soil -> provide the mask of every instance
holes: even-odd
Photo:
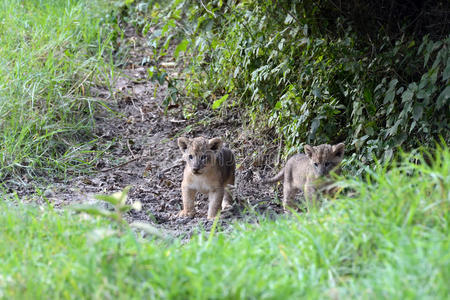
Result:
[[[149,80],[146,63],[150,54],[145,38],[138,36],[132,28],[127,28],[123,44],[132,45],[127,61],[123,66],[111,92],[101,87],[91,90],[95,95],[107,104],[109,108],[97,113],[95,131],[99,145],[111,145],[105,155],[97,161],[95,174],[79,176],[64,184],[53,184],[44,193],[44,198],[58,208],[76,203],[88,203],[94,205],[100,205],[93,195],[100,194],[110,194],[121,190],[130,185],[129,201],[141,201],[143,210],[128,212],[127,221],[144,221],[177,236],[189,237],[197,230],[209,231],[213,222],[206,219],[208,200],[204,195],[197,195],[195,218],[177,217],[177,213],[183,208],[180,188],[184,166],[176,141],[179,136],[193,137],[197,136],[214,137],[221,137],[235,154],[237,163],[236,185],[234,191],[234,206],[220,214],[220,229],[225,230],[235,221],[244,219],[249,222],[256,222],[261,215],[272,218],[282,214],[282,209],[277,195],[282,195],[275,186],[264,186],[260,184],[261,178],[275,174],[274,162],[279,161],[280,147],[248,129],[240,110],[225,108],[219,113],[213,113],[206,107],[198,108],[190,119],[183,118],[183,105],[170,105],[165,113],[163,102],[168,92],[167,84],[161,85],[157,82]],[[168,55],[158,63],[167,70],[169,78],[177,78],[181,72],[181,66],[175,62],[174,58]]]

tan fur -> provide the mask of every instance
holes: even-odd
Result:
[[[285,210],[293,206],[292,200],[299,191],[303,190],[306,199],[312,201],[318,193],[324,191],[330,191],[331,181],[324,178],[328,177],[331,171],[338,173],[340,171],[338,167],[343,158],[345,145],[342,143],[335,145],[324,144],[317,146],[313,146],[305,145],[304,149],[306,154],[296,154],[288,160],[285,167],[274,177],[264,181],[264,183],[273,183],[279,181],[284,178],[283,195],[283,206]]]
[[[194,200],[197,192],[208,194],[209,200],[208,215],[208,219],[214,218],[220,209],[224,209],[231,204],[232,197],[229,191],[226,189],[227,185],[234,185],[235,177],[235,161],[233,153],[227,148],[223,147],[223,141],[219,138],[208,139],[201,137],[192,139],[181,137],[178,140],[178,145],[183,155],[186,165],[184,171],[183,180],[181,185],[183,202],[183,209],[178,216],[193,216],[195,212]]]

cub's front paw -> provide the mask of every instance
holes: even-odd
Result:
[[[191,211],[188,212],[184,210],[182,210],[175,216],[180,217],[188,217],[193,218],[195,214],[195,212]]]
[[[223,202],[222,205],[222,211],[224,210],[228,210],[232,208],[232,204],[228,202]]]

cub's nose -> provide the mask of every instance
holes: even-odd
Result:
[[[322,176],[328,175],[327,174],[327,170],[325,168],[321,168],[320,170],[319,168],[319,175]]]
[[[192,171],[194,174],[198,174],[200,170],[200,168],[196,167],[195,166],[192,170]]]

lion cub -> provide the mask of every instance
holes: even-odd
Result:
[[[304,149],[306,154],[297,154],[290,158],[283,169],[274,177],[263,181],[263,183],[273,183],[279,181],[284,178],[283,193],[283,206],[285,210],[293,206],[292,200],[299,190],[303,190],[306,200],[313,200],[318,193],[325,191],[330,182],[322,179],[328,176],[331,171],[339,174],[339,165],[343,158],[345,145],[342,143],[334,145],[324,144],[316,146],[305,145]]]
[[[233,153],[227,148],[223,147],[223,141],[219,138],[208,139],[201,137],[192,139],[181,137],[178,140],[178,146],[183,154],[183,158],[186,162],[181,188],[182,189],[183,209],[178,215],[181,216],[192,216],[195,214],[194,201],[197,192],[208,194],[209,198],[208,219],[214,218],[220,209],[224,209],[231,204],[232,196],[225,188],[229,185],[234,185],[235,177],[235,161]]]

